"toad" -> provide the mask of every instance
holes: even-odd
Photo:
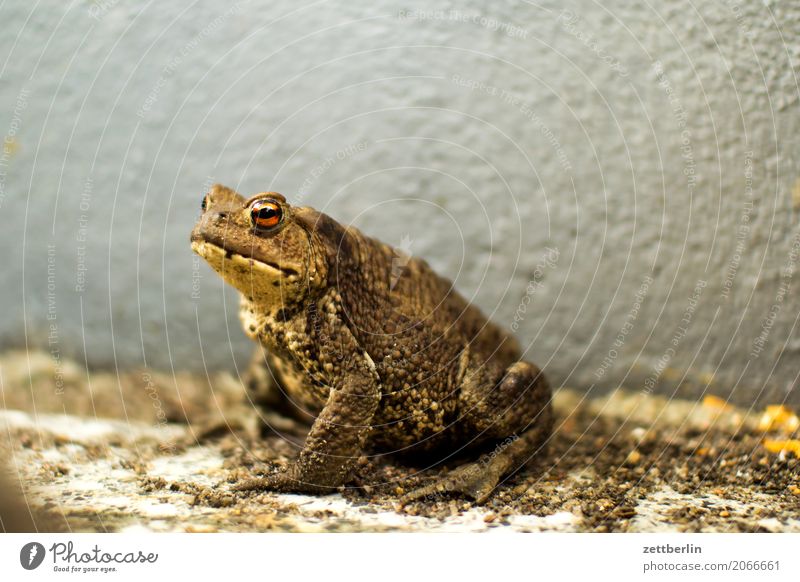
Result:
[[[518,341],[459,295],[451,282],[435,273],[423,259],[402,255],[392,247],[309,207],[294,207],[279,193],[266,192],[247,198],[222,185],[214,185],[202,201],[202,213],[191,235],[191,248],[241,294],[240,317],[246,334],[259,344],[245,381],[261,402],[284,405],[313,423],[297,460],[269,475],[240,482],[235,489],[327,493],[351,482],[358,458],[367,452],[419,455],[492,450],[479,461],[464,463],[437,480],[404,495],[402,504],[445,490],[463,494],[483,503],[503,477],[523,466],[543,448],[552,429],[551,391],[540,368],[521,359]]]

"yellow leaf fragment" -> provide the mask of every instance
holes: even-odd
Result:
[[[794,454],[795,456],[800,457],[800,440],[795,439],[779,440],[765,439],[763,445],[769,452],[776,453],[790,452]]]
[[[732,407],[723,399],[713,395],[706,395],[703,400],[703,406],[716,410],[727,410]]]
[[[628,453],[626,460],[626,463],[633,465],[638,464],[641,459],[641,455],[635,448]]]
[[[789,409],[782,405],[769,405],[766,408],[759,421],[759,430],[764,431],[769,431],[778,430],[789,433],[793,432],[800,427],[800,418]]]

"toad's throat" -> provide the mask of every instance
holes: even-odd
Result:
[[[191,246],[193,251],[207,261],[209,265],[226,278],[235,273],[243,274],[249,273],[251,277],[253,273],[259,273],[269,279],[282,279],[293,280],[297,278],[298,274],[296,270],[286,267],[282,267],[275,263],[247,257],[226,249],[207,241],[192,241]]]

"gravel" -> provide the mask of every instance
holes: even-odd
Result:
[[[232,492],[231,485],[237,480],[266,472],[294,456],[300,438],[260,437],[255,412],[246,403],[238,381],[224,374],[209,378],[181,375],[177,378],[139,370],[119,376],[69,369],[67,389],[59,394],[53,389],[53,364],[49,358],[16,353],[0,357],[4,411],[0,409],[0,452],[5,461],[3,490],[9,492],[0,508],[0,520],[5,531],[402,531],[498,532],[503,531],[644,532],[725,531],[800,532],[800,463],[793,450],[797,428],[790,410],[772,414],[735,408],[712,396],[695,403],[621,389],[598,397],[563,388],[556,393],[557,427],[546,452],[503,482],[485,505],[479,507],[464,497],[443,495],[398,507],[399,496],[456,466],[414,467],[391,457],[364,457],[359,461],[355,485],[325,496]],[[281,427],[299,435],[305,429],[283,418]]]

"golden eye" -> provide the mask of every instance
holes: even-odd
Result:
[[[257,200],[250,205],[250,214],[252,223],[256,230],[268,230],[273,228],[280,224],[283,214],[282,208],[277,201],[270,199],[265,199],[261,200]]]

